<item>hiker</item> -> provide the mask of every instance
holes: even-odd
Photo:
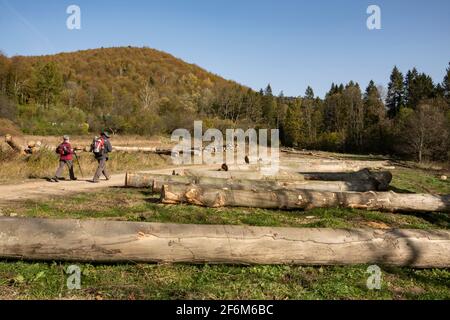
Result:
[[[56,153],[60,155],[59,166],[54,177],[50,180],[54,182],[59,182],[59,179],[61,179],[61,175],[65,165],[69,170],[70,180],[77,180],[74,173],[73,162],[73,157],[74,151],[71,146],[69,136],[65,135],[63,137],[63,141],[56,149]]]
[[[112,150],[112,146],[109,140],[110,136],[107,132],[102,132],[100,137],[96,137],[93,142],[91,146],[91,150],[94,154],[95,158],[98,162],[98,167],[93,178],[92,183],[98,183],[102,173],[108,181],[110,178],[106,168],[106,162],[109,160],[108,155]]]

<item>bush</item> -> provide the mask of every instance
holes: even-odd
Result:
[[[324,150],[331,151],[342,151],[344,146],[345,140],[344,135],[338,132],[325,132],[321,134],[320,135],[318,141],[319,148]]]
[[[68,108],[62,105],[57,105],[47,108],[37,105],[29,105],[25,106],[20,106],[20,111],[19,120],[24,132],[28,134],[41,135],[51,135],[74,134],[82,135],[84,134],[88,134],[89,126],[87,123],[85,114],[81,109],[75,108]]]

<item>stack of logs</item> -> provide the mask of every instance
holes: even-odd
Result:
[[[57,146],[55,145],[43,145],[41,141],[29,141],[23,146],[18,143],[10,134],[5,135],[5,142],[11,147],[12,151],[18,154],[33,154],[37,153],[43,149],[41,148],[46,148],[51,150],[55,150]],[[162,155],[171,155],[173,151],[169,148],[143,147],[113,146],[113,151],[128,152],[135,152],[150,153]],[[90,152],[90,146],[74,146],[74,149],[80,152]],[[194,154],[194,151],[191,152]]]
[[[365,169],[356,172],[338,173],[310,173],[273,176],[264,176],[259,172],[243,172],[235,173],[216,171],[184,170],[181,175],[164,175],[127,173],[125,183],[127,187],[151,188],[155,193],[160,193],[162,203],[169,204],[180,204],[184,203],[209,207],[255,207],[271,209],[299,209],[306,210],[316,208],[331,208],[335,207],[397,212],[450,212],[450,195],[410,194],[386,192],[393,175],[388,171],[373,171]]]

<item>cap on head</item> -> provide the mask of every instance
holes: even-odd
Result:
[[[64,141],[67,141],[71,138],[67,135],[64,135],[63,138]]]
[[[101,134],[101,135],[107,137],[105,138],[110,138],[109,134],[107,133],[109,132],[103,131]]]

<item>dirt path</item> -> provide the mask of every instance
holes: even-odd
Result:
[[[86,192],[93,189],[96,189],[112,187],[122,187],[125,183],[125,173],[111,175],[111,180],[108,181],[101,179],[99,183],[90,183],[88,178],[75,181],[61,181],[57,183],[44,180],[16,184],[4,185],[0,185],[0,206],[4,206],[11,202],[45,198],[56,196],[61,196],[70,194]],[[183,169],[188,167],[171,167],[167,168],[141,171],[138,172],[161,174],[171,174],[174,169],[178,170]],[[188,166],[191,168],[205,168],[209,166],[201,165],[203,166]]]

